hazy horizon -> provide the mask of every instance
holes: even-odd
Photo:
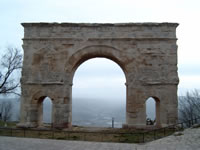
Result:
[[[118,100],[117,103],[112,104],[114,100],[98,99],[89,99],[77,98],[73,98],[72,101],[72,124],[75,125],[81,126],[96,127],[111,127],[112,123],[112,118],[114,118],[114,121],[115,127],[120,128],[126,121],[126,102]],[[52,103],[50,98],[46,97],[43,102],[43,123],[51,123],[52,121],[51,115],[52,111]],[[20,116],[20,101],[17,99],[0,99],[0,103],[3,100],[8,100],[12,102],[12,114],[11,121],[18,121],[18,120]],[[155,108],[151,103],[147,108],[147,114],[153,121],[155,118]]]

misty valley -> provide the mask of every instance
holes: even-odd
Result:
[[[114,127],[116,128],[120,128],[123,126],[121,125],[125,123],[126,104],[124,99],[124,101],[116,99],[111,99],[107,100],[103,99],[88,99],[74,98],[72,101],[72,123],[74,126],[78,126],[99,127],[112,127],[112,119],[114,119]],[[19,112],[20,114],[20,101],[19,99],[11,98],[6,98],[4,99],[0,99],[0,103],[4,101],[10,101],[12,105],[10,122],[11,121],[18,121],[20,117]],[[52,111],[52,103],[49,97],[46,97],[43,103],[43,123],[48,123],[49,125],[52,121],[51,115]],[[155,107],[155,103],[149,101],[149,106],[147,109],[147,116],[150,118],[154,119],[155,116],[154,111]]]

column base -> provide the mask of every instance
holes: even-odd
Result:
[[[35,123],[27,122],[25,123],[18,123],[16,126],[16,127],[21,128],[36,128],[37,126],[37,124]]]
[[[72,124],[70,123],[63,123],[59,124],[53,123],[53,128],[63,129],[64,128],[72,128]]]

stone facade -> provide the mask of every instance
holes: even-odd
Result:
[[[126,77],[126,87],[127,91],[126,100],[126,120],[125,127],[135,127],[140,128],[146,127],[146,107],[145,102],[149,97],[153,97],[156,101],[156,122],[158,127],[173,124],[177,122],[177,86],[179,81],[177,71],[177,48],[176,27],[179,25],[175,23],[134,23],[112,24],[87,24],[65,23],[22,23],[24,30],[24,37],[23,41],[24,57],[21,82],[22,87],[21,106],[21,119],[18,126],[25,127],[37,127],[42,125],[42,102],[46,96],[52,98],[53,106],[52,120],[54,127],[71,127],[72,117],[72,83],[74,74],[79,65],[89,59],[97,57],[102,57],[110,59],[117,63],[122,69]]]

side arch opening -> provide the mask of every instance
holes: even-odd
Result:
[[[43,127],[52,128],[53,120],[53,102],[51,98],[47,96],[43,96],[39,98],[38,103],[38,127]]]
[[[159,98],[155,97],[150,97],[146,99],[146,104],[145,102],[146,108],[146,125],[149,126],[154,126],[159,127],[160,125],[160,102]]]

